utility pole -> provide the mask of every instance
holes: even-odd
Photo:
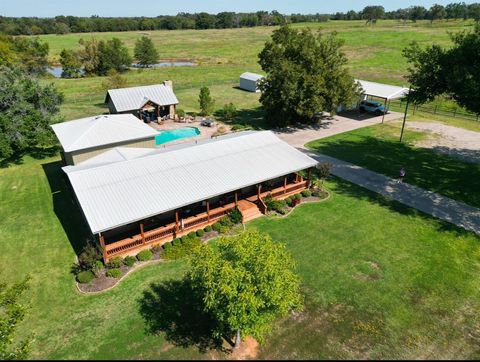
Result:
[[[405,110],[403,122],[401,132],[400,138],[400,142],[402,142],[404,130],[408,110],[410,101],[411,86],[410,84],[409,90],[407,96],[406,108]]]

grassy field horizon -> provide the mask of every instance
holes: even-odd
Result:
[[[193,67],[178,67],[128,71],[125,75],[128,86],[134,86],[158,83],[166,79],[172,80],[180,102],[179,107],[189,111],[198,112],[197,100],[199,88],[204,85],[213,87],[212,95],[217,99],[216,106],[217,110],[227,103],[232,102],[239,105],[240,109],[253,109],[259,106],[258,98],[236,88],[240,74],[246,71],[262,73],[258,61],[258,54],[276,27],[256,27],[252,28],[196,30],[173,30],[141,31],[106,33],[79,33],[60,35],[39,35],[40,39],[50,44],[50,61],[58,63],[58,55],[63,48],[74,49],[79,48],[78,39],[94,36],[99,39],[120,38],[126,45],[132,55],[135,40],[142,35],[149,34],[160,53],[160,59],[190,59],[198,64]],[[353,76],[357,78],[399,85],[406,85],[405,75],[407,68],[407,61],[402,55],[402,49],[415,40],[421,45],[438,44],[447,47],[450,43],[449,32],[456,32],[473,28],[473,21],[441,21],[432,23],[425,21],[404,24],[394,20],[381,20],[374,26],[367,26],[364,21],[331,21],[323,23],[300,23],[291,25],[297,28],[309,27],[327,32],[337,32],[339,37],[345,41],[343,49],[349,60],[348,66]],[[103,104],[105,91],[102,85],[106,77],[88,77],[79,79],[49,79],[45,81],[53,81],[66,96],[65,103],[61,108],[62,114],[67,120],[102,113],[107,111]]]

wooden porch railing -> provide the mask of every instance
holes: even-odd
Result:
[[[105,246],[105,257],[107,261],[113,257],[131,255],[144,249],[156,245],[162,245],[178,237],[180,237],[188,233],[213,224],[236,207],[234,202],[214,209],[210,209],[209,215],[205,212],[184,219],[183,229],[176,231],[176,223],[174,222],[158,228],[143,233],[144,238],[139,234]],[[301,191],[307,188],[307,181],[303,181],[260,193],[260,200],[257,195],[247,199],[251,201],[257,203],[262,213],[266,213],[267,207],[263,200],[268,194],[272,194],[272,198],[283,199],[293,194]]]

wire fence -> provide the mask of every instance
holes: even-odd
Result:
[[[417,112],[419,112],[442,116],[462,119],[474,121],[480,121],[480,115],[456,109],[452,109],[442,106],[432,104],[418,105],[414,104],[410,104],[409,108],[413,116]],[[406,100],[396,100],[390,102],[390,109],[395,110],[405,111],[406,104]]]

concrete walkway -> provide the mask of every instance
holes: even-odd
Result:
[[[357,129],[379,124],[382,122],[382,116],[372,117],[365,114],[361,115],[355,114],[350,117],[335,115],[331,120],[323,120],[321,125],[309,126],[289,127],[277,130],[275,132],[279,137],[294,147],[302,148],[308,141],[329,137],[334,135],[351,131]],[[395,112],[391,112],[385,115],[385,122],[403,118],[402,114]]]
[[[328,162],[332,164],[332,174],[370,190],[414,208],[432,216],[451,223],[480,235],[480,209],[465,204],[446,197],[407,183],[400,183],[388,177],[344,161],[303,149],[301,150],[320,162]]]

